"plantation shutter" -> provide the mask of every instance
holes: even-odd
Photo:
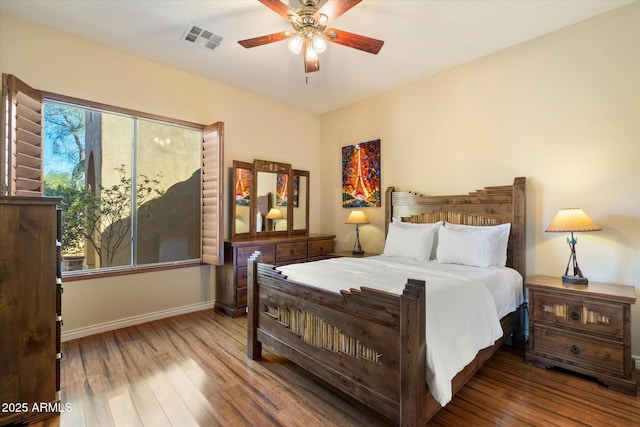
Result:
[[[7,194],[11,196],[42,196],[44,191],[43,136],[43,96],[41,92],[32,88],[14,76],[2,74],[2,89],[3,93],[2,106],[0,160],[0,167],[1,181],[7,188]]]
[[[223,184],[223,147],[224,125],[221,121],[204,127],[203,134],[201,178],[202,178],[202,262],[215,265],[222,265],[224,261],[223,252],[223,196],[222,192]]]

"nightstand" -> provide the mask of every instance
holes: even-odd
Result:
[[[559,367],[593,377],[611,388],[633,395],[637,394],[634,365],[631,355],[631,323],[630,306],[636,302],[636,292],[633,286],[591,282],[587,285],[574,285],[562,283],[561,278],[548,276],[533,276],[526,281],[525,285],[529,293],[529,342],[525,357],[526,362],[543,368]]]
[[[328,256],[333,257],[344,257],[357,258],[361,258],[380,255],[379,254],[366,252],[364,254],[360,255],[356,255],[351,251],[340,251],[338,252],[332,252],[328,254]]]

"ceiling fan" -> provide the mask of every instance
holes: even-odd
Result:
[[[334,20],[362,1],[360,0],[348,0],[330,1],[320,8],[316,7],[320,0],[299,0],[302,6],[295,11],[280,0],[258,0],[263,4],[289,21],[293,27],[294,31],[285,31],[239,41],[238,43],[246,48],[250,48],[291,38],[289,45],[289,49],[296,54],[303,52],[304,63],[306,73],[319,71],[319,61],[318,54],[323,52],[326,48],[325,40],[374,54],[378,53],[383,45],[383,41],[332,28],[326,28],[329,22]]]

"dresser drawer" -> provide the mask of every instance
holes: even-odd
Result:
[[[280,263],[303,258],[306,258],[307,254],[307,242],[297,242],[295,243],[284,243],[276,245],[276,263]]]
[[[622,339],[624,331],[624,311],[621,305],[579,298],[575,298],[564,295],[535,291],[534,300],[533,320],[551,323],[576,330],[612,338]]]
[[[260,251],[260,255],[258,259],[258,262],[275,264],[275,245],[260,245],[258,246],[249,246],[245,247],[237,248],[236,253],[236,257],[234,265],[239,266],[246,266],[248,260],[255,251]]]
[[[326,239],[328,240],[308,241],[308,258],[324,257],[329,253],[333,252],[334,247],[334,243],[333,239]]]
[[[235,279],[235,286],[238,288],[242,287],[246,288],[247,284],[247,268],[246,266],[244,267],[238,267],[236,268]]]
[[[549,327],[539,324],[534,324],[535,335],[533,342],[533,351],[537,354],[558,359],[564,362],[592,370],[601,373],[617,376],[624,376],[624,351],[622,343]]]
[[[246,307],[247,303],[247,287],[242,287],[244,288],[238,288],[236,291],[236,304],[240,307]]]

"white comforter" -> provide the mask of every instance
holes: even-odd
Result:
[[[394,293],[401,294],[408,278],[426,280],[426,331],[427,353],[427,383],[434,398],[444,407],[452,398],[451,381],[455,375],[474,359],[478,351],[491,345],[503,335],[499,319],[517,308],[522,302],[522,278],[515,270],[508,268],[480,268],[449,264],[439,264],[434,261],[417,261],[393,257],[377,256],[366,258],[337,258],[301,264],[295,264],[278,267],[289,279],[320,288],[337,292],[344,289],[366,286]]]

